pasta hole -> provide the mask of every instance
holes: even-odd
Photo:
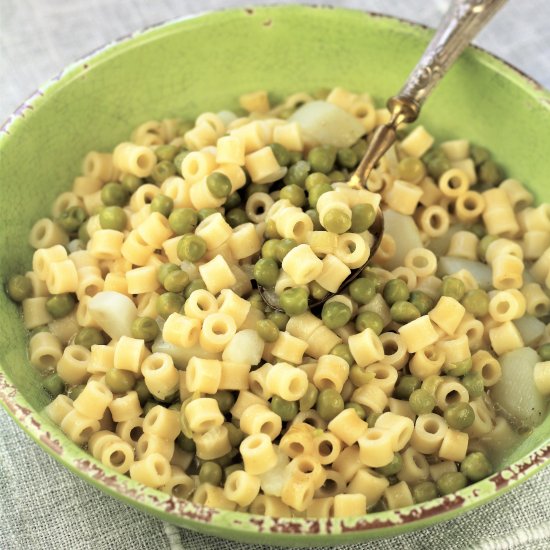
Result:
[[[41,355],[40,361],[42,365],[47,367],[51,367],[55,366],[56,362],[55,358],[52,355],[46,354],[42,356]]]
[[[288,387],[289,391],[294,394],[295,394],[299,393],[302,389],[302,384],[300,379],[298,378],[293,378],[290,383]]]
[[[437,213],[433,213],[430,217],[429,219],[429,223],[432,228],[436,230],[441,228],[443,223],[441,215]]]
[[[301,443],[297,442],[291,442],[289,446],[290,451],[294,454],[299,455],[304,453],[305,449],[303,445]]]
[[[264,391],[264,389],[260,382],[256,380],[254,380],[250,382],[250,390],[254,393],[258,395],[262,395]]]
[[[525,209],[528,205],[528,203],[525,199],[521,199],[517,201],[514,207],[515,210],[518,211]],[[548,217],[548,212],[545,211],[545,212]]]
[[[507,302],[499,302],[496,308],[498,313],[503,314],[504,314],[509,311],[510,307],[510,304]]]
[[[324,440],[318,445],[318,449],[319,455],[323,457],[327,457],[330,456],[334,449],[332,443],[329,441]]]
[[[338,485],[334,479],[329,478],[328,477],[322,486],[321,489],[324,494],[334,494],[336,493],[338,489]]]
[[[164,463],[159,461],[155,461],[153,464],[153,467],[156,473],[161,476],[166,472],[166,467]]]
[[[398,350],[398,346],[396,342],[391,340],[390,341],[384,342],[383,345],[384,354],[387,355],[391,355],[395,354]]]
[[[423,268],[427,267],[428,263],[428,259],[423,256],[415,256],[412,262],[413,266],[417,267],[418,268]]]
[[[92,427],[85,427],[80,433],[80,438],[84,439],[86,440],[90,438],[93,433],[93,431]]]
[[[259,502],[255,504],[255,508],[253,513],[260,515],[266,515],[266,506],[264,502]]]
[[[248,448],[251,449],[256,449],[260,447],[262,443],[261,439],[259,438],[248,439]]]
[[[142,427],[138,426],[136,426],[130,430],[129,435],[130,439],[135,442],[136,441],[143,435],[143,431]]]
[[[37,229],[36,231],[36,235],[37,239],[41,240],[45,237],[46,233],[46,229],[44,225],[40,225]],[[42,261],[41,264],[43,267]]]
[[[422,469],[423,464],[421,463],[420,459],[417,455],[413,455],[412,459],[415,465],[418,469]]]
[[[182,483],[175,485],[172,490],[172,494],[178,498],[184,499],[188,497],[191,491],[191,488],[187,485],[183,483]]]
[[[126,458],[123,452],[118,450],[117,450],[110,455],[109,459],[110,463],[114,466],[120,466],[125,462]]]
[[[382,437],[382,433],[378,431],[367,431],[366,436],[366,438],[372,441],[375,441],[381,438]]]
[[[263,423],[260,430],[262,434],[263,433],[267,435],[271,434],[274,431],[275,427],[273,423],[269,421],[268,421],[264,423]]]
[[[460,179],[456,177],[452,177],[448,180],[447,184],[450,189],[455,190],[460,188],[462,184],[461,179]]]
[[[434,434],[438,432],[439,430],[439,425],[436,421],[432,420],[428,420],[428,421],[424,423],[424,429],[427,433]]]
[[[310,474],[314,471],[315,467],[309,460],[302,460],[298,463],[297,467],[299,471],[305,474]]]
[[[434,349],[426,349],[424,353],[427,359],[432,360],[434,360],[436,357],[436,353]]]
[[[541,303],[537,304],[536,304],[534,308],[535,315],[538,317],[544,316],[547,312],[547,306]]]
[[[303,221],[299,221],[294,224],[293,231],[292,231],[296,238],[300,239],[300,238],[304,236],[305,232],[307,231],[307,227]]]
[[[451,390],[445,397],[445,401],[448,405],[460,402],[461,398],[460,393],[456,390]]]

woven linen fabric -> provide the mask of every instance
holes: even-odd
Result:
[[[0,550],[64,549],[77,550],[172,549],[267,550],[274,547],[240,544],[178,528],[140,512],[104,494],[67,471],[30,440],[5,412],[0,410]],[[290,3],[283,0],[254,2],[207,0],[194,2],[169,0],[0,0],[0,119],[4,119],[43,82],[58,72],[66,65],[97,47],[132,31],[169,19],[214,9],[245,5]],[[490,503],[453,520],[416,532],[385,540],[342,546],[342,550],[455,549],[502,550],[507,549],[546,550],[550,548],[550,467],[505,495]],[[550,88],[550,5],[547,0],[511,0],[480,35],[476,43],[517,66],[546,86]],[[447,5],[447,0],[355,0],[357,1],[304,2],[370,10],[397,16],[435,26]]]

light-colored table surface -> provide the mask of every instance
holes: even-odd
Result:
[[[100,492],[66,471],[32,442],[4,412],[0,409],[0,550],[63,549],[77,550],[132,549],[224,549],[241,550],[267,547],[242,545],[176,528],[126,506]],[[97,47],[131,31],[172,18],[218,8],[240,6],[244,2],[213,0],[192,2],[167,0],[0,0],[0,119],[5,119],[34,89],[69,63]],[[452,549],[475,548],[486,550],[507,549],[541,550],[550,548],[550,467],[498,500],[445,524],[388,540],[345,547],[349,549]],[[550,88],[550,2],[546,0],[511,0],[476,42],[517,66],[546,86]],[[447,5],[447,0],[365,0],[361,1],[303,2],[357,8],[395,15],[434,26]],[[248,1],[247,5],[291,2],[258,2]]]

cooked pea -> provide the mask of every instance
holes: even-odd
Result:
[[[76,301],[73,294],[67,293],[63,293],[61,294],[55,295],[47,300],[45,306],[47,310],[53,318],[58,319],[64,317],[70,313],[74,308]]]
[[[187,437],[181,432],[176,439],[176,443],[181,450],[191,453],[193,453],[196,451],[196,446],[193,439]]]
[[[430,297],[425,293],[421,291],[415,290],[410,293],[409,302],[416,307],[420,314],[420,315],[424,315],[433,309],[434,303],[431,297]]]
[[[415,503],[422,503],[437,498],[438,494],[437,487],[435,483],[431,481],[422,481],[412,487],[412,495],[414,499]]]
[[[248,300],[251,305],[251,307],[255,308],[263,312],[267,306],[266,305],[260,293],[257,290],[252,292],[248,298]]]
[[[307,159],[313,171],[319,172],[327,174],[333,169],[336,158],[336,150],[330,146],[319,146],[310,150]]]
[[[467,483],[467,479],[465,475],[459,472],[447,472],[438,479],[436,483],[438,491],[442,495],[446,495],[457,491],[466,487]]]
[[[182,404],[180,401],[175,401],[175,402],[171,404],[168,408],[168,409],[173,410],[179,413],[181,412],[181,408]]]
[[[269,193],[269,186],[272,184],[260,184],[248,183],[244,188],[244,194],[246,199],[250,198],[250,196],[256,193]],[[247,175],[247,181],[249,181],[249,177]]]
[[[373,223],[376,217],[376,213],[372,205],[368,204],[358,204],[351,207],[352,215],[352,221],[350,230],[355,233],[360,233],[369,229]]]
[[[102,229],[110,229],[118,231],[122,231],[126,228],[127,222],[127,217],[125,211],[119,206],[106,206],[101,211],[99,215],[99,221]]]
[[[538,348],[537,352],[540,357],[542,361],[550,361],[550,343],[546,343],[548,344],[544,344]]]
[[[313,172],[306,177],[305,184],[305,189],[309,192],[317,185],[323,183],[330,185],[330,179],[324,174],[320,172]]]
[[[63,393],[65,387],[64,382],[59,375],[54,373],[49,376],[43,380],[42,385],[45,390],[53,397],[57,397],[59,394]]]
[[[474,145],[470,145],[470,156],[473,161],[476,167],[481,165],[484,162],[490,159],[490,155],[489,151],[485,148],[480,146]]]
[[[489,303],[489,297],[486,291],[479,289],[473,289],[468,291],[467,291],[461,301],[466,311],[479,318],[484,317],[488,313]]]
[[[398,301],[391,305],[390,312],[393,320],[399,323],[405,324],[410,322],[420,317],[420,313],[416,307],[411,303],[407,301]]]
[[[426,168],[424,164],[420,159],[412,157],[406,157],[399,162],[398,167],[399,177],[402,179],[412,183],[417,183],[425,177],[426,173]]]
[[[21,302],[27,298],[31,297],[33,290],[32,284],[29,278],[23,275],[14,275],[8,279],[6,291],[10,299],[16,302]]]
[[[320,183],[314,187],[309,191],[308,196],[308,203],[311,208],[315,208],[318,200],[321,195],[325,193],[333,190],[332,186],[328,183]]]
[[[280,416],[283,421],[289,421],[293,419],[298,413],[298,401],[288,401],[276,395],[271,398],[271,408],[273,412]]]
[[[180,239],[177,246],[177,254],[180,260],[187,260],[193,262],[200,260],[206,252],[207,248],[206,242],[199,236],[191,234],[187,234]]]
[[[319,393],[318,389],[311,383],[309,383],[306,392],[299,401],[299,407],[300,411],[306,411],[311,409],[315,406]]]
[[[284,238],[286,239],[281,239],[278,243],[277,247],[276,256],[278,261],[282,262],[287,253],[292,249],[297,246],[297,242],[293,239],[289,238]]]
[[[85,384],[82,384],[74,386],[67,391],[67,395],[71,400],[75,401],[85,388],[86,386]]]
[[[290,166],[284,178],[285,185],[289,185],[294,184],[300,187],[304,187],[306,178],[310,172],[310,165],[307,161],[300,160]]]
[[[271,238],[271,239],[265,241],[261,249],[261,254],[263,258],[268,259],[277,259],[277,248],[280,241],[279,239],[275,239]]]
[[[400,279],[392,279],[385,284],[383,292],[383,296],[385,300],[390,306],[399,301],[406,301],[409,299],[410,293],[406,283]]]
[[[264,234],[265,238],[271,240],[275,239],[279,239],[280,236],[277,230],[276,223],[273,219],[268,219],[265,223]]]
[[[189,120],[179,120],[177,123],[177,136],[182,137],[183,137],[185,133],[194,128],[195,125],[193,121]]]
[[[416,376],[410,375],[403,375],[399,380],[394,390],[394,396],[400,399],[408,400],[413,392],[421,387],[421,382]]]
[[[462,280],[458,279],[454,277],[448,276],[443,279],[441,290],[443,296],[451,297],[458,301],[462,299],[465,293],[465,286]]]
[[[494,161],[490,160],[485,160],[478,168],[478,176],[480,183],[493,186],[496,185],[502,181],[503,176],[502,172],[500,168]]]
[[[350,402],[346,404],[344,408],[347,409],[351,409],[355,410],[355,411],[361,420],[365,420],[366,418],[366,414],[365,409],[363,406],[356,402]]]
[[[231,408],[233,407],[235,400],[234,396],[230,391],[226,390],[220,390],[211,396],[217,401],[219,410],[224,414],[228,413]]]
[[[143,183],[142,179],[132,174],[125,174],[122,179],[121,183],[122,187],[130,194],[133,194]]]
[[[237,448],[245,437],[245,434],[238,428],[230,422],[225,423],[225,425],[228,430],[229,442],[233,448]]]
[[[468,230],[473,233],[480,239],[482,239],[487,233],[485,227],[482,223],[476,223],[469,227]]]
[[[129,192],[123,187],[119,184],[114,182],[109,183],[105,184],[101,191],[101,199],[104,205],[109,206],[124,206],[128,202],[129,196]]]
[[[351,148],[355,153],[358,159],[360,159],[365,155],[367,148],[367,144],[365,139],[359,139]]]
[[[168,145],[162,145],[158,146],[155,150],[155,154],[159,162],[160,161],[173,161],[177,154],[179,150],[177,146],[166,144]]]
[[[371,282],[375,289],[376,293],[382,291],[385,283],[375,272],[368,268],[365,268],[362,273],[362,278],[363,278]]]
[[[241,204],[241,198],[238,192],[232,192],[227,198],[224,204],[224,208],[227,210],[237,207]]]
[[[430,393],[423,389],[416,389],[410,394],[409,399],[409,404],[414,413],[418,415],[431,413],[435,407],[435,399]]]
[[[384,323],[382,318],[375,312],[366,311],[361,313],[356,317],[355,322],[356,331],[361,332],[369,328],[373,330],[377,335],[381,334],[384,327]]]
[[[188,274],[184,271],[180,270],[174,270],[167,274],[164,280],[163,286],[167,291],[172,292],[178,293],[183,292],[189,283],[189,278]]]
[[[131,333],[132,337],[137,339],[141,339],[147,342],[153,341],[158,335],[160,331],[156,320],[150,317],[145,316],[143,317],[138,317],[132,322],[131,327]]]
[[[467,390],[471,399],[474,399],[481,396],[484,390],[484,381],[482,377],[479,373],[471,371],[464,375],[461,381],[462,384]]]
[[[293,205],[297,207],[301,207],[305,204],[306,198],[305,193],[303,188],[295,184],[290,184],[282,188],[280,192],[280,200],[289,200]]]
[[[233,228],[248,222],[250,221],[246,213],[243,209],[239,208],[233,208],[226,213],[225,217],[228,224]]]
[[[369,383],[375,378],[375,373],[365,370],[365,368],[359,367],[356,363],[350,368],[349,379],[355,386],[359,387]]]
[[[317,400],[316,407],[317,412],[324,420],[329,421],[339,414],[344,408],[344,402],[340,393],[333,389],[325,389],[320,392]]]
[[[232,189],[232,185],[230,180],[227,175],[216,171],[207,176],[206,183],[208,189],[213,196],[217,198],[224,198],[229,196]]]
[[[426,378],[425,378],[422,384],[422,389],[426,391],[432,395],[434,395],[438,387],[443,380],[440,375],[430,375]]]
[[[289,318],[286,314],[278,311],[271,311],[266,317],[271,321],[277,326],[280,331],[284,331],[288,322]]]
[[[356,279],[349,285],[349,289],[350,295],[353,300],[359,304],[363,305],[369,303],[376,294],[376,288],[371,278],[367,277],[361,277]]]
[[[169,273],[174,272],[180,270],[180,269],[176,264],[172,263],[165,263],[160,265],[157,271],[157,278],[160,283],[163,284],[165,279]]]
[[[168,219],[170,227],[176,235],[182,235],[188,233],[192,233],[195,229],[199,221],[197,212],[191,208],[180,208],[173,210]]]
[[[238,449],[233,449],[224,455],[218,458],[214,459],[215,462],[223,468],[230,466],[233,460],[238,453]]]
[[[323,299],[327,296],[328,292],[327,290],[323,288],[320,284],[315,281],[313,281],[308,285],[311,298],[316,301],[319,301]]]
[[[286,314],[290,316],[302,314],[308,310],[308,290],[298,287],[296,288],[288,289],[282,292],[279,298],[280,304]]]
[[[105,375],[105,385],[114,393],[125,393],[131,391],[135,384],[135,378],[131,372],[114,368],[110,368]]]
[[[487,457],[481,452],[472,452],[465,457],[460,466],[460,472],[464,474],[470,481],[476,482],[490,475],[493,471],[493,467]]]
[[[256,330],[262,339],[267,342],[272,343],[278,339],[280,331],[276,324],[271,320],[267,319],[263,319],[256,322]]]
[[[444,417],[447,423],[452,429],[463,430],[471,426],[475,419],[475,413],[472,407],[468,403],[461,402],[450,405],[444,412]]]
[[[142,404],[143,414],[145,416],[149,413],[151,409],[158,405],[158,402],[153,400],[148,400],[143,406]]]
[[[331,183],[338,182],[343,182],[347,180],[348,179],[348,175],[347,171],[335,170],[334,170],[328,174],[329,179]]]
[[[84,244],[85,244],[89,241],[90,237],[87,230],[87,224],[83,223],[80,227],[78,231],[78,239]]]
[[[451,168],[450,162],[442,151],[433,157],[426,161],[426,168],[429,175],[434,179],[438,180],[441,175],[445,172]]]
[[[85,327],[80,329],[75,338],[74,343],[77,345],[81,345],[91,350],[91,345],[103,345],[106,343],[101,331],[95,328],[91,327]]]
[[[277,161],[280,166],[287,166],[291,163],[291,158],[288,150],[284,146],[279,143],[272,143],[270,146]]]
[[[466,374],[471,370],[472,366],[472,361],[471,357],[470,357],[463,360],[447,365],[444,370],[448,375],[458,377],[464,376]]]
[[[254,266],[254,277],[258,284],[266,288],[273,288],[279,276],[279,268],[277,262],[271,258],[260,258]]]
[[[202,279],[198,278],[199,279],[195,279],[189,283],[184,292],[184,299],[188,299],[191,294],[196,290],[201,289],[206,289],[206,285]]]
[[[366,421],[367,421],[368,426],[371,427],[375,426],[376,422],[381,415],[381,413],[371,412],[367,417]]]
[[[197,213],[199,221],[200,222],[201,222],[208,217],[215,214],[221,212],[217,209],[213,208],[201,208]]]
[[[199,474],[199,481],[202,483],[208,483],[217,486],[221,483],[222,477],[223,472],[221,466],[217,463],[212,461],[208,461],[203,463],[200,469]]]
[[[319,231],[323,230],[323,228],[320,222],[319,214],[318,214],[317,210],[313,209],[308,209],[307,211],[306,209],[306,214],[310,217],[313,223],[313,230],[315,231]]]
[[[351,220],[350,216],[346,213],[339,209],[333,208],[328,211],[324,216],[322,223],[326,229],[330,232],[340,234],[347,232],[351,226]]]
[[[331,351],[330,353],[346,360],[351,367],[355,362],[348,345],[344,343],[336,345]]]
[[[88,217],[86,211],[82,208],[78,206],[72,206],[62,212],[56,221],[68,234],[75,234],[78,230],[82,224]]]
[[[173,313],[179,313],[185,302],[184,298],[179,294],[171,292],[165,292],[158,297],[156,303],[157,311],[158,315],[165,319],[166,319]]]
[[[377,471],[386,477],[390,476],[395,475],[401,471],[403,463],[402,456],[398,453],[394,453],[394,455],[391,462],[385,466],[376,468]]]
[[[151,396],[149,389],[148,389],[144,380],[138,380],[134,388],[138,396],[141,405],[145,404]]]
[[[359,160],[355,151],[351,148],[343,148],[337,151],[337,160],[340,165],[341,166],[348,169],[354,169],[357,165]]]
[[[301,151],[289,151],[290,160],[290,164],[296,164],[298,161],[303,160],[303,156]]]
[[[157,163],[153,169],[151,173],[151,177],[154,181],[156,183],[160,185],[162,183],[168,178],[176,174],[176,168],[174,163],[166,160]]]
[[[167,218],[169,217],[173,209],[174,205],[173,199],[163,194],[158,194],[151,200],[150,208],[151,212],[158,212]]]
[[[352,312],[349,307],[342,303],[337,301],[332,301],[323,305],[322,312],[322,319],[325,325],[332,330],[343,326],[347,324],[351,318]]]

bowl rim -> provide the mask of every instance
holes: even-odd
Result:
[[[268,533],[271,541],[277,544],[305,544],[304,535],[315,539],[314,544],[336,544],[360,539],[362,534],[380,537],[386,537],[409,530],[446,520],[487,502],[509,490],[550,464],[550,437],[527,455],[491,476],[456,493],[403,508],[348,518],[311,519],[299,518],[275,518],[211,508],[176,498],[146,487],[106,467],[71,441],[56,427],[31,406],[10,380],[0,363],[0,401],[7,412],[34,441],[61,464],[92,485],[128,504],[181,526],[228,538],[253,539],[254,534]],[[103,55],[117,54],[134,41],[160,38],[161,33],[185,30],[186,21],[214,19],[228,14],[244,12],[250,15],[297,10],[331,10],[355,13],[370,19],[378,19],[401,30],[406,26],[420,38],[425,38],[434,31],[428,26],[401,18],[369,11],[320,5],[292,4],[274,4],[206,11],[161,22],[130,33],[92,51],[69,65],[30,95],[0,127],[0,147],[24,118],[27,110],[32,110],[50,97],[55,90],[68,84],[75,74],[103,61]],[[536,81],[511,64],[478,46],[471,46],[467,49],[482,63],[511,79],[525,92],[550,109],[550,93]]]

